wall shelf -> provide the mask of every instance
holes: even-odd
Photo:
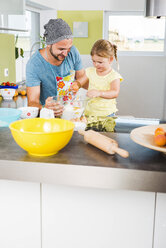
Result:
[[[24,32],[28,32],[30,30],[20,29],[16,29],[10,28],[0,27],[0,30],[15,31]]]

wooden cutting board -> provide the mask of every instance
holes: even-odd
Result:
[[[154,142],[154,133],[156,128],[161,127],[166,131],[166,124],[161,124],[159,125],[155,125],[145,126],[133,129],[130,134],[131,139],[138,144],[151,149],[159,151],[166,153],[166,146],[162,147],[157,146]]]

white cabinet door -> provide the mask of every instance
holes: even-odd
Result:
[[[0,248],[41,248],[40,225],[40,184],[34,183],[29,183],[12,181],[0,180]]]
[[[156,207],[155,224],[154,241],[154,248],[166,248],[166,194],[161,193],[157,193]]]
[[[103,189],[94,189],[47,185],[45,183],[42,187],[42,240],[43,248],[86,248],[136,248],[152,248],[153,227],[155,194],[153,193],[126,191],[119,191]]]

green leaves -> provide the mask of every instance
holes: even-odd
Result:
[[[23,59],[24,57],[24,52],[22,48],[15,47],[15,59],[17,59],[20,55]]]
[[[46,42],[46,41],[45,37],[40,36],[40,43],[42,47],[42,49],[45,48]]]
[[[88,125],[87,123],[86,131],[91,129],[95,131],[104,132],[114,132],[115,124],[116,126],[115,118],[110,117],[100,116],[101,117],[97,116],[93,117],[94,116],[89,116],[88,118],[87,116]]]
[[[16,60],[19,56],[19,52],[17,47],[15,47],[15,58]]]
[[[24,57],[24,52],[22,48],[19,48],[16,46],[18,41],[18,35],[16,35],[15,42],[15,59],[17,59],[20,55],[23,59]]]
[[[20,48],[20,56],[23,57],[24,57],[24,52],[22,48]]]

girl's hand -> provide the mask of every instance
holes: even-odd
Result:
[[[91,98],[96,97],[100,97],[101,95],[100,91],[99,90],[91,89],[93,90],[88,90],[87,92],[87,96]]]
[[[45,107],[49,109],[52,109],[54,111],[54,115],[59,117],[60,116],[62,115],[64,108],[62,104],[60,102],[56,101],[53,100],[53,97],[48,97],[45,102]]]

